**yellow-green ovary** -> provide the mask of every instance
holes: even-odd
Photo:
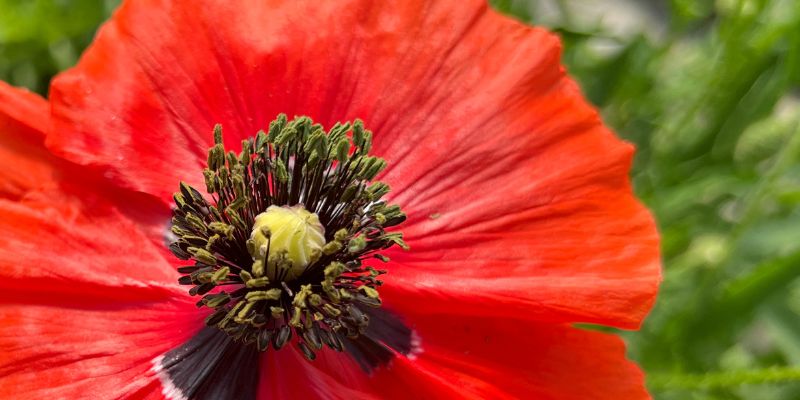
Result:
[[[257,274],[262,265],[266,265],[264,272],[268,278],[273,279],[284,273],[281,269],[281,265],[289,270],[281,280],[290,281],[299,277],[308,265],[316,261],[320,256],[322,248],[325,244],[325,230],[317,215],[308,211],[301,205],[297,205],[290,207],[272,205],[264,212],[256,216],[251,236],[255,251],[253,272]],[[274,262],[281,254],[285,254],[287,259],[282,263]],[[271,262],[267,262],[267,249],[269,254],[269,258]]]

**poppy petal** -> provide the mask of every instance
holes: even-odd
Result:
[[[157,303],[129,302],[98,303],[88,306],[78,303],[57,307],[33,304],[16,304],[4,299],[0,308],[0,348],[4,349],[0,357],[0,397],[17,399],[68,398],[89,398],[152,399],[161,398],[161,387],[151,362],[156,355],[181,343],[192,333],[187,327],[202,324],[193,304],[176,300]]]
[[[632,363],[625,359],[625,347],[621,339],[613,335],[573,328],[568,326],[500,319],[470,319],[437,316],[415,319],[415,327],[422,339],[423,351],[412,360],[404,361],[414,366],[399,364],[400,368],[391,368],[376,376],[376,385],[382,398],[402,398],[402,388],[414,382],[413,375],[426,375],[447,386],[464,398],[524,398],[568,400],[573,399],[648,399],[642,372]]]
[[[432,316],[418,315],[410,318],[421,339],[421,351],[410,357],[399,355],[390,363],[368,374],[361,371],[354,360],[346,354],[321,350],[313,363],[306,362],[295,350],[269,354],[262,359],[263,367],[259,399],[282,398],[288,393],[302,393],[304,397],[328,399],[354,398],[375,399],[405,399],[410,391],[420,398],[509,399],[524,398],[569,400],[574,399],[648,399],[642,372],[625,357],[625,345],[616,335],[578,329],[564,325],[496,318],[464,318],[457,316]]]
[[[414,151],[415,141],[404,139],[434,130],[442,139],[475,134],[488,113],[503,113],[503,105],[535,96],[546,96],[553,73],[559,74],[556,38],[542,30],[529,28],[493,12],[482,0],[429,2],[421,0],[390,2],[351,0],[333,2],[240,0],[207,2],[200,9],[191,1],[146,0],[126,2],[99,31],[96,39],[76,67],[58,76],[51,87],[54,127],[47,139],[49,148],[77,163],[98,167],[122,185],[159,196],[169,203],[177,181],[203,182],[201,172],[215,123],[224,125],[226,145],[235,150],[243,137],[253,136],[280,113],[306,115],[328,127],[337,121],[361,118],[375,131],[376,149],[392,163]],[[435,125],[445,121],[458,122],[450,125]],[[555,63],[549,70],[544,63]]]
[[[501,146],[481,148],[479,143],[467,137],[459,142],[475,148],[455,150],[487,163],[468,166],[431,155],[425,159],[404,159],[387,174],[387,180],[403,181],[393,186],[402,188],[393,199],[410,211],[403,230],[412,251],[394,251],[383,291],[385,298],[402,310],[427,301],[425,309],[432,313],[455,313],[471,315],[500,315],[554,322],[588,322],[626,328],[637,328],[653,304],[660,279],[658,236],[651,214],[633,197],[627,176],[633,148],[616,139],[601,125],[594,112],[583,105],[563,108],[573,115],[582,109],[591,123],[586,127],[565,126],[566,132],[560,139],[543,139],[534,130],[532,134],[497,133],[499,141],[523,150],[527,157],[508,160],[509,155]],[[429,162],[438,162],[439,170],[427,176],[413,175],[413,171]],[[451,175],[439,176],[440,170]]]
[[[133,300],[149,301],[182,292],[177,283],[178,273],[139,225],[132,222],[121,212],[102,198],[85,192],[79,194],[38,192],[23,202],[0,200],[0,211],[3,215],[0,225],[0,234],[5,238],[0,245],[0,295],[4,300],[41,302],[51,304],[69,303],[72,299],[88,306],[94,301]]]
[[[21,197],[29,190],[46,186],[52,181],[55,173],[52,166],[56,159],[44,147],[44,133],[49,122],[49,105],[43,98],[27,90],[13,87],[0,80],[0,197],[15,199]]]
[[[355,362],[348,355],[330,350],[324,350],[318,353],[316,361],[310,362],[295,347],[273,352],[269,352],[261,357],[261,373],[256,400],[285,399],[292,398],[330,400],[348,399],[359,400],[377,400],[366,386],[366,377]]]
[[[596,111],[584,100],[576,84],[567,77],[559,62],[559,44],[554,37],[519,26],[511,27],[493,15],[496,33],[504,26],[517,34],[492,34],[511,40],[497,42],[491,49],[501,56],[487,59],[477,68],[451,66],[452,79],[443,83],[418,77],[420,90],[429,91],[414,108],[402,114],[414,129],[398,134],[376,133],[375,150],[391,161],[382,179],[394,188],[392,200],[402,205],[409,215],[402,229],[412,250],[407,253],[394,251],[384,292],[400,308],[428,301],[427,311],[476,315],[502,315],[556,322],[586,322],[636,329],[653,304],[660,278],[658,236],[652,216],[634,199],[628,177],[633,149],[604,127]],[[476,58],[482,48],[477,40],[462,40],[457,49]],[[485,74],[479,85],[467,85],[469,72]]]

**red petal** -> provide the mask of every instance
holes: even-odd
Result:
[[[315,361],[308,363],[294,349],[266,355],[263,359],[260,399],[283,398],[290,394],[305,398],[338,399],[350,398],[381,399],[406,399],[411,391],[420,398],[431,399],[463,398],[468,399],[552,399],[556,400],[585,399],[648,399],[641,371],[625,358],[624,343],[616,336],[559,325],[495,318],[463,318],[455,316],[418,317],[410,318],[421,340],[422,352],[410,359],[399,355],[390,366],[378,369],[373,376],[366,376],[347,355],[325,350],[318,353]]]
[[[87,306],[99,301],[120,300],[161,300],[182,292],[177,283],[178,273],[163,256],[163,250],[154,246],[148,234],[119,211],[104,200],[90,193],[80,193],[80,198],[68,192],[47,193],[40,193],[22,203],[0,200],[0,211],[3,215],[0,225],[0,234],[4,239],[0,244],[0,298],[4,301],[18,301],[55,304],[70,304],[74,301]]]
[[[270,351],[261,357],[261,376],[259,380],[258,400],[284,399],[292,398],[305,399],[348,399],[357,400],[376,399],[366,386],[367,378],[349,356],[343,353],[337,353],[329,349],[324,349],[317,353],[318,358],[310,363],[296,348],[292,347],[275,352]]]
[[[383,293],[388,302],[402,309],[415,308],[424,301],[427,312],[475,315],[495,315],[560,322],[588,322],[636,329],[652,305],[660,279],[658,236],[652,217],[633,197],[627,177],[632,149],[611,136],[594,118],[593,126],[579,129],[566,125],[566,134],[545,144],[539,143],[542,135],[518,133],[516,138],[498,132],[497,140],[525,151],[530,157],[512,160],[502,147],[480,147],[479,141],[466,138],[459,142],[475,147],[455,151],[486,163],[459,169],[458,162],[430,156],[424,159],[404,160],[387,174],[388,180],[400,181],[401,192],[394,198],[410,212],[408,221],[402,228],[411,248],[409,252],[394,251]],[[413,176],[415,168],[428,166],[432,159],[440,168],[428,176]],[[584,106],[565,108],[565,112],[595,114]],[[440,176],[438,170],[449,172],[449,176]],[[563,93],[560,100],[567,101],[568,93]],[[555,90],[550,98],[559,99]]]
[[[20,399],[100,397],[105,398],[148,399],[162,398],[160,383],[149,370],[151,359],[184,339],[198,324],[197,310],[177,289],[175,271],[152,244],[155,237],[159,246],[163,236],[165,210],[142,195],[109,190],[102,179],[53,156],[44,148],[44,133],[49,123],[49,106],[38,95],[0,83],[0,214],[0,234],[4,238],[0,246],[0,397]],[[112,207],[109,198],[121,206]]]
[[[267,354],[262,357],[260,386],[257,399],[261,400],[291,398],[301,398],[335,400],[345,399],[364,400],[388,399],[397,398],[407,399],[410,392],[427,399],[463,398],[462,394],[458,387],[445,381],[440,377],[404,358],[396,358],[389,368],[381,371],[377,375],[369,376],[363,372],[348,354],[336,352],[327,348],[317,352],[317,358],[310,363],[295,347]]]
[[[111,185],[104,177],[52,155],[44,146],[45,133],[50,123],[50,112],[48,103],[37,95],[26,90],[12,87],[0,81],[0,197],[15,200],[27,200],[56,206],[60,203],[77,203],[81,202],[69,191],[82,196],[90,192],[93,197],[104,197],[106,201],[113,203],[126,214],[135,217],[135,222],[147,229],[160,245],[163,240],[163,233],[170,211],[161,204],[155,204],[153,199],[148,195],[122,190]]]
[[[200,324],[195,307],[190,303],[115,303],[95,304],[90,311],[82,306],[68,307],[10,304],[4,299],[0,314],[0,397],[19,399],[75,399],[79,398],[126,399],[161,399],[161,387],[150,363],[156,356],[184,341],[194,332],[186,327],[196,327]]]
[[[52,166],[56,159],[43,146],[45,131],[49,122],[49,107],[46,101],[37,95],[26,90],[12,87],[0,80],[0,197],[18,198],[31,189],[47,186],[52,180],[55,173]]]
[[[402,398],[402,385],[414,385],[409,375],[422,374],[438,380],[466,398],[519,398],[568,400],[573,399],[648,399],[641,371],[632,363],[626,360],[624,344],[617,336],[563,326],[517,321],[509,319],[470,319],[437,316],[432,318],[415,320],[424,351],[413,361],[413,367],[400,363],[401,370],[389,369],[378,375],[376,385],[382,398]]]
[[[176,283],[177,273],[163,257],[142,225],[134,222],[103,198],[82,188],[83,192],[30,192],[21,203],[0,199],[0,234],[4,239],[0,244],[0,384],[0,398],[30,399],[86,397],[144,399],[160,398],[161,386],[154,372],[150,371],[152,359],[187,339],[202,324],[201,317],[193,303]],[[137,196],[130,196],[131,203],[139,203]]]
[[[384,292],[389,303],[408,308],[424,303],[426,311],[475,315],[497,315],[560,322],[591,322],[627,328],[638,327],[654,300],[660,278],[658,236],[651,216],[634,198],[627,178],[633,149],[604,128],[598,116],[560,66],[557,39],[516,25],[489,13],[454,48],[446,61],[462,61],[437,68],[437,74],[414,76],[409,64],[403,76],[416,81],[421,94],[414,108],[403,109],[401,125],[412,127],[401,133],[395,128],[376,137],[375,149],[391,160],[383,178],[395,189],[393,200],[410,213],[407,222],[402,228],[412,249],[409,253],[395,252]],[[444,67],[449,80],[440,79]]]
[[[393,162],[413,149],[413,142],[404,139],[422,134],[448,141],[466,135],[478,135],[488,116],[546,94],[559,72],[555,39],[543,31],[529,28],[489,11],[483,0],[428,2],[420,0],[399,2],[343,1],[320,3],[314,1],[266,2],[259,0],[211,1],[200,7],[189,1],[146,0],[126,3],[103,28],[77,67],[57,77],[51,91],[55,128],[48,138],[49,146],[77,163],[100,166],[127,186],[163,197],[167,202],[180,179],[199,179],[214,123],[222,123],[226,130],[226,144],[235,149],[242,137],[251,136],[281,112],[308,115],[327,125],[343,119],[363,118],[377,136],[396,140],[379,140],[378,147]],[[515,121],[504,121],[498,130]]]

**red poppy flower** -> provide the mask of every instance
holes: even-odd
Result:
[[[616,336],[572,327],[572,323],[591,323],[626,329],[637,329],[653,302],[660,277],[657,233],[649,213],[632,197],[628,175],[633,149],[606,129],[559,64],[559,42],[552,34],[502,17],[479,1],[208,1],[131,0],[123,4],[75,68],[54,79],[50,101],[0,83],[0,290],[0,398],[406,398],[411,394],[427,398],[647,399],[640,371],[624,358],[624,346]],[[270,265],[273,259],[254,250],[259,243],[279,243],[275,226],[257,223],[242,265],[226,252],[247,247],[230,214],[217,216],[209,208],[242,195],[250,196],[242,215],[252,219],[268,205],[304,205],[319,214],[320,225],[303,220],[326,236],[303,266],[342,254],[352,255],[339,273],[317,270],[315,276],[359,301],[337,303],[317,286],[300,290],[303,277],[259,279],[257,258]],[[378,178],[392,187],[387,197],[406,214],[383,203],[348,203],[340,199],[363,197],[362,181],[343,179],[357,187],[357,197],[342,195],[347,186],[325,183],[289,184],[321,164],[324,177],[366,152],[360,125],[335,128],[337,122],[360,119],[374,134],[371,152],[388,163]],[[330,306],[324,315],[302,300],[300,312],[240,310],[226,332],[209,309],[261,301],[288,293],[312,304]],[[390,246],[395,238],[381,228],[403,221],[399,228],[411,250],[388,247],[387,275],[367,271],[364,255]],[[267,169],[265,187],[221,177],[226,162]],[[205,189],[203,170],[208,162],[211,182],[229,182],[215,194],[199,194],[180,182]],[[338,152],[327,165],[304,157],[303,146],[317,150]],[[308,122],[272,122],[280,114],[308,116],[331,134]],[[316,193],[335,199],[330,212],[310,206]],[[336,216],[365,218],[370,226],[348,229]],[[238,150],[244,147],[257,153],[216,157],[218,147]],[[236,281],[240,296],[219,292],[227,278]],[[278,159],[278,141],[295,147],[284,163]],[[216,146],[210,133],[218,123],[224,127],[224,142]],[[301,139],[278,139],[289,123]],[[293,252],[285,250],[280,261],[294,272]],[[230,250],[215,251],[211,229]],[[209,231],[200,239],[187,232],[195,228]],[[210,251],[186,246],[199,239]],[[295,333],[280,340],[282,326]],[[296,324],[280,319],[297,315]],[[380,301],[380,309],[362,306]]]

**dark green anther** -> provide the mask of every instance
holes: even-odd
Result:
[[[283,325],[278,332],[274,339],[273,344],[274,348],[277,350],[283,347],[291,338],[291,328],[287,325]]]
[[[342,228],[342,229],[337,230],[334,235],[334,239],[338,241],[343,242],[346,240],[349,235],[349,233],[346,229]]]
[[[174,234],[178,237],[180,237],[191,234],[190,232],[176,225],[173,225],[170,229],[173,234]]]
[[[315,147],[314,148],[320,158],[324,158],[328,154],[329,150],[329,143],[328,136],[324,134],[321,134],[315,143]]]
[[[224,236],[229,239],[232,239],[233,231],[233,227],[227,224],[220,222],[214,221],[207,226],[211,229],[210,230]]]
[[[211,250],[216,242],[222,238],[219,234],[215,234],[208,238],[208,241],[206,245],[205,244],[205,249],[208,251],[213,251]]]
[[[218,145],[219,145],[223,144],[222,129],[222,125],[217,123],[214,127],[213,131],[214,143]]]
[[[334,254],[338,252],[342,249],[343,245],[340,241],[335,240],[330,242],[328,242],[324,247],[323,245],[322,253],[326,255],[330,255]]]
[[[228,206],[225,210],[226,215],[227,215],[229,220],[231,221],[233,225],[242,229],[245,229],[246,225],[244,221],[236,210]]]
[[[242,141],[242,150],[239,156],[239,161],[241,165],[245,166],[249,165],[251,160],[250,155],[251,157],[251,152],[252,140],[248,139]]]
[[[380,307],[382,304],[380,298],[375,298],[367,296],[361,295],[355,297],[355,300],[359,303],[369,307],[376,308]]]
[[[180,209],[186,206],[187,204],[185,199],[181,193],[176,193],[173,195],[173,199]]]
[[[268,138],[267,135],[264,130],[259,130],[256,136],[255,147],[255,149],[257,153],[261,151],[266,146],[268,142]]]
[[[293,140],[298,133],[295,127],[290,125],[291,126],[287,126],[278,134],[273,143],[277,146],[283,146]]]
[[[189,247],[188,252],[193,255],[195,259],[204,264],[212,266],[217,264],[216,258],[208,251],[203,248]]]
[[[351,239],[348,244],[348,250],[351,254],[355,254],[360,252],[366,248],[367,243],[363,236],[359,236]]]
[[[240,277],[243,282],[247,282],[253,279],[251,273],[246,270],[242,270],[240,273]]]
[[[364,141],[364,133],[365,135],[363,121],[358,119],[354,121],[352,130],[353,132],[353,142],[357,147],[362,148]]]
[[[182,273],[183,274],[190,274],[196,271],[201,268],[195,265],[189,265],[191,266],[182,267],[178,267],[178,272]]]
[[[288,180],[288,174],[286,166],[281,159],[277,159],[274,164],[275,169],[274,171],[277,179],[282,183],[286,183]]]
[[[336,145],[336,159],[342,163],[346,161],[349,157],[350,144],[348,139],[345,136],[338,141]]]
[[[359,191],[360,187],[361,186],[354,185],[350,185],[352,186],[347,187],[343,193],[341,197],[341,201],[345,203],[347,203],[351,201],[355,198],[355,194]]]
[[[225,167],[225,157],[226,157],[224,148],[222,144],[217,144],[212,149],[213,157],[213,164],[209,164],[209,168],[214,170],[218,170]]]
[[[303,149],[304,152],[308,154],[315,150],[316,146],[316,144],[324,134],[320,133],[316,133],[308,139],[305,143]]]
[[[207,168],[203,170],[204,179],[208,194],[209,193],[215,193],[216,191],[215,178],[214,172]]]
[[[243,196],[242,197],[238,197],[230,204],[228,208],[231,210],[237,211],[246,206],[248,202],[248,198]]]
[[[287,119],[285,114],[279,114],[276,120],[272,121],[269,126],[268,141],[270,143],[275,143],[275,140],[280,132],[282,131],[286,124]]]
[[[229,168],[233,169],[234,167],[238,166],[239,160],[235,152],[231,151],[227,153],[227,159]]]
[[[392,233],[383,236],[383,239],[392,242],[388,245],[395,244],[404,249],[404,250],[408,250],[409,246],[404,242],[402,233]]]
[[[311,153],[311,154],[304,169],[305,174],[307,174],[312,170],[316,168],[321,160],[320,153],[315,152]]]
[[[216,308],[225,304],[231,301],[231,297],[227,293],[223,293],[208,295],[204,296],[203,301],[204,305],[210,308]]]
[[[257,339],[257,346],[259,350],[263,352],[267,350],[270,342],[274,333],[272,330],[264,329],[259,332]]]
[[[229,178],[230,176],[230,172],[228,168],[224,167],[219,169],[217,173],[218,173],[219,185],[221,187],[226,187],[230,186],[230,182]]]
[[[205,222],[198,216],[196,214],[190,213],[185,218],[186,221],[191,227],[200,232],[205,233],[207,230]]]
[[[322,347],[322,342],[317,331],[312,325],[312,328],[304,331],[303,338],[308,345],[314,350],[320,350]]]
[[[365,285],[359,287],[359,290],[367,296],[374,299],[378,299],[379,295],[378,291],[371,287]]]
[[[398,205],[391,205],[384,208],[383,207],[382,213],[388,217],[386,218],[391,218],[399,215],[403,213]]]
[[[297,117],[291,122],[300,133],[306,136],[312,124],[311,119],[306,116],[301,116]]]
[[[228,312],[224,309],[219,309],[207,317],[205,319],[205,324],[208,326],[213,326],[217,325],[220,321],[222,321],[225,316]]]
[[[214,272],[211,278],[211,281],[217,283],[224,281],[227,277],[230,271],[230,268],[226,266],[219,269]]]
[[[281,319],[285,310],[281,307],[277,307],[273,306],[271,307],[270,308],[270,312],[273,318],[276,319]]]
[[[257,278],[246,280],[245,283],[247,288],[259,288],[266,287],[269,283],[269,279],[266,277],[259,277],[261,278]]]
[[[201,296],[207,293],[211,290],[217,286],[212,282],[206,282],[194,287],[189,290],[189,294],[193,296],[197,295],[201,295]]]
[[[369,186],[366,190],[371,195],[372,201],[377,201],[385,195],[389,193],[390,189],[388,185],[382,182],[375,182]]]
[[[218,208],[214,206],[209,206],[209,211],[213,217],[216,221],[220,221],[224,219],[223,218]]]
[[[370,157],[369,161],[362,169],[361,176],[366,180],[371,180],[375,178],[388,164],[382,158]]]
[[[371,150],[372,146],[372,132],[368,131],[365,134],[365,138],[363,143],[361,147],[361,150],[362,154],[366,154]]]
[[[344,124],[337,122],[334,126],[329,132],[328,136],[329,142],[333,144],[338,143],[339,140],[345,133],[349,128],[349,124],[346,123]]]

